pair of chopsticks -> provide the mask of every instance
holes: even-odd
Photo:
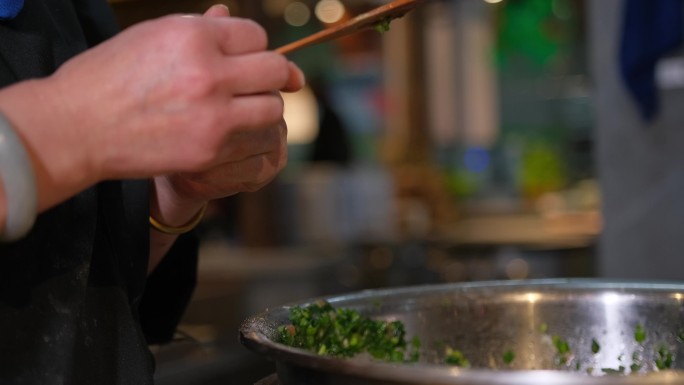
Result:
[[[341,24],[318,32],[296,41],[277,48],[275,51],[284,54],[288,54],[303,48],[335,39],[357,32],[368,29],[373,28],[380,23],[387,23],[393,19],[401,17],[412,10],[419,4],[426,0],[394,0],[394,1],[357,16]]]

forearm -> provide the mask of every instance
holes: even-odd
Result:
[[[23,82],[0,90],[0,110],[7,118],[29,154],[36,181],[38,212],[42,212],[68,199],[103,179],[100,162],[88,149],[97,148],[96,144],[90,144],[87,131],[90,123],[82,119],[82,114],[71,113],[68,103],[62,103],[65,97],[60,97],[56,87],[49,78]],[[172,193],[173,189],[166,186],[158,190],[152,182],[150,198],[150,213],[161,222],[171,226],[179,226],[188,222],[202,207],[202,202],[191,202],[180,199]],[[176,241],[177,237],[150,229],[150,256],[149,271],[153,270]],[[6,220],[7,206],[2,180],[0,180],[0,233],[4,230]],[[165,178],[157,178],[158,183],[165,183]]]
[[[82,134],[77,115],[72,114],[57,101],[64,98],[59,96],[56,88],[47,78],[19,83],[0,90],[0,110],[6,117],[28,153],[36,182],[38,212],[44,211],[67,199],[95,183],[98,179],[96,163],[88,152],[87,135]],[[4,189],[0,193],[0,232],[4,229],[8,203],[5,198]]]

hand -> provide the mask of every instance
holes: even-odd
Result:
[[[31,153],[39,184],[39,210],[45,210],[93,184],[105,179],[146,178],[165,174],[186,173],[188,180],[203,180],[214,175],[232,178],[239,169],[242,175],[257,170],[254,181],[236,179],[235,187],[215,189],[213,193],[189,198],[216,198],[220,191],[225,194],[257,188],[282,168],[285,160],[284,145],[283,102],[275,90],[293,91],[302,87],[304,80],[301,71],[280,54],[266,51],[267,39],[265,31],[253,21],[229,17],[226,7],[214,6],[202,17],[169,16],[132,26],[113,38],[68,61],[54,75],[44,79],[21,83],[0,92],[0,106],[15,125]],[[180,177],[176,177],[176,188],[191,187]]]
[[[44,211],[98,182],[106,179],[145,178],[169,174],[167,196],[176,196],[178,207],[187,209],[198,202],[241,191],[258,188],[272,178],[285,162],[285,129],[282,124],[283,102],[275,90],[295,91],[303,86],[304,79],[300,70],[280,54],[268,51],[266,32],[254,22],[229,16],[225,7],[212,7],[204,17],[167,16],[130,27],[115,37],[69,60],[53,76],[20,83],[0,90],[0,108],[12,123],[30,154],[38,185],[39,210]],[[0,202],[0,219],[4,220],[4,208]]]
[[[277,100],[277,106],[272,106],[277,113],[277,120],[244,127],[240,135],[225,140],[223,151],[228,154],[240,154],[240,151],[249,151],[241,156],[226,156],[223,161],[199,171],[173,173],[155,177],[154,182],[156,202],[152,202],[152,211],[155,216],[170,224],[182,224],[205,202],[246,191],[256,191],[271,181],[285,165],[287,160],[287,128],[282,116],[282,100],[278,92],[273,91],[240,96],[245,99],[270,98]],[[281,89],[284,91],[297,91],[303,86],[303,76],[297,67],[290,63],[288,83]],[[204,17],[229,17],[226,7],[216,6],[208,10]]]
[[[267,157],[270,163],[274,163],[273,150],[281,151],[283,134],[279,127],[283,112],[282,100],[273,90],[299,88],[303,82],[301,72],[281,55],[266,50],[267,38],[263,29],[252,21],[228,17],[191,17],[169,16],[129,28],[113,39],[67,63],[51,78],[55,88],[70,96],[68,109],[83,122],[79,143],[86,143],[94,152],[90,157],[96,166],[99,179],[142,177],[174,172],[202,172],[227,163],[241,162],[255,156]],[[228,16],[226,7],[216,6],[207,11],[207,16]]]

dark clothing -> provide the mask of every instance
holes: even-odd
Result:
[[[650,123],[657,117],[659,110],[659,93],[656,81],[656,68],[658,61],[677,48],[681,47],[684,36],[684,0],[626,0],[624,7],[624,18],[622,28],[619,68],[626,86],[634,99],[643,119]]]
[[[147,345],[169,341],[194,288],[196,271],[197,239],[190,235],[183,236],[147,282],[146,274],[149,248],[148,205],[148,181],[113,181],[101,183],[40,215],[29,235],[21,241],[0,245],[0,384],[152,384],[154,362]],[[0,88],[24,79],[46,76],[71,57],[117,32],[116,21],[104,0],[30,0],[15,19],[0,22]]]

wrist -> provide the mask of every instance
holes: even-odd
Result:
[[[38,194],[38,210],[42,211],[66,199],[90,186],[99,180],[90,152],[92,152],[85,132],[88,128],[64,105],[65,96],[58,91],[48,78],[21,82],[0,91],[0,109],[12,125],[23,142],[28,153],[35,173]]]
[[[150,204],[150,212],[151,222],[156,229],[160,230],[164,228],[178,228],[185,229],[196,226],[203,215],[207,202],[205,201],[184,199],[177,194],[166,177],[160,176],[152,179],[151,183]],[[162,226],[154,226],[155,222]]]

